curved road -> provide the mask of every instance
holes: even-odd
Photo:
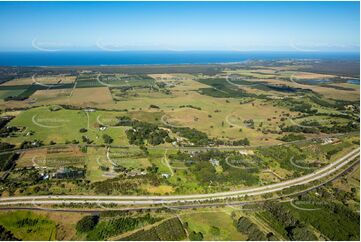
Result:
[[[357,148],[330,164],[314,172],[304,176],[278,183],[264,186],[238,190],[234,191],[205,194],[182,195],[168,196],[102,196],[70,195],[48,196],[28,196],[8,197],[0,198],[0,205],[47,204],[59,204],[82,203],[107,204],[120,204],[129,205],[150,204],[181,203],[197,201],[201,201],[231,198],[237,198],[247,196],[263,195],[264,194],[275,192],[294,186],[303,185],[323,178],[334,173],[348,164],[359,156],[360,148]]]

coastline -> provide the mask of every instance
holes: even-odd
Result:
[[[100,51],[62,51],[50,52],[32,51],[16,52],[6,51],[0,53],[0,66],[33,67],[67,67],[71,66],[104,67],[135,66],[156,66],[189,65],[216,65],[239,64],[252,60],[280,60],[284,59],[297,60],[329,60],[341,59],[353,61],[359,61],[359,52],[291,52],[287,51],[269,52],[209,51],[121,51],[114,52]]]

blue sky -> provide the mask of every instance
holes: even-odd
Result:
[[[359,9],[359,2],[108,2],[104,3],[96,2],[0,2],[0,50],[35,50],[40,49],[52,51],[59,50],[171,50],[179,51],[194,50],[280,51],[354,51],[359,49],[360,36]]]

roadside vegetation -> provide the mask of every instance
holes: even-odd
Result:
[[[110,67],[90,67],[84,70],[80,67],[65,67],[61,69],[45,67],[23,69],[1,67],[5,82],[0,84],[0,197],[43,195],[138,195],[157,196],[214,193],[267,185],[307,175],[337,160],[359,146],[360,113],[358,76],[353,72],[348,75],[331,63],[321,63],[310,60],[262,61],[255,60],[246,63],[217,65]],[[187,209],[175,212],[168,209],[133,212],[101,212],[96,214],[60,215],[53,216],[37,211],[0,211],[0,239],[9,240],[113,240],[267,240],[359,240],[359,177],[356,173],[346,173],[342,178],[293,199],[293,203],[276,201],[257,204],[257,211],[243,210],[237,206]],[[260,197],[264,199],[304,189],[305,185]],[[71,204],[71,208],[95,208],[88,204],[79,205]],[[65,217],[71,226],[61,222]],[[348,82],[350,75],[354,81]]]

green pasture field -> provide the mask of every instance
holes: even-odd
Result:
[[[100,82],[97,74],[79,74],[73,83],[67,83],[66,90],[58,87],[47,90],[27,83],[16,85],[0,85],[0,92],[13,92],[34,98],[23,101],[15,101],[1,102],[4,106],[28,108],[17,111],[14,119],[9,122],[7,126],[15,126],[22,129],[1,138],[1,142],[7,142],[19,146],[25,141],[42,141],[44,145],[55,144],[130,146],[126,132],[132,127],[119,125],[118,117],[125,116],[132,119],[154,124],[168,132],[171,138],[182,138],[180,133],[172,133],[171,128],[178,127],[193,128],[204,133],[211,139],[228,142],[236,141],[247,138],[250,142],[250,151],[256,146],[267,146],[285,143],[279,139],[291,133],[281,131],[282,126],[302,125],[303,121],[317,120],[322,125],[330,126],[334,124],[347,125],[349,116],[356,120],[357,103],[348,101],[344,103],[323,94],[326,90],[330,95],[330,88],[314,85],[297,84],[290,81],[291,76],[297,74],[297,65],[271,66],[260,66],[238,69],[224,69],[212,76],[198,73],[189,74],[159,73],[147,75],[138,74],[100,74]],[[46,165],[55,169],[62,166],[71,166],[86,167],[86,179],[92,182],[105,181],[119,175],[114,170],[114,163],[130,170],[146,170],[154,165],[158,167],[156,174],[160,180],[160,186],[170,186],[162,190],[170,190],[175,194],[217,191],[219,184],[212,186],[210,179],[200,182],[208,174],[212,174],[222,182],[222,189],[227,190],[246,186],[242,179],[249,179],[254,184],[266,184],[307,173],[292,166],[289,161],[289,153],[306,154],[301,164],[322,166],[346,153],[356,145],[350,141],[326,145],[306,146],[283,151],[273,147],[273,158],[269,152],[265,156],[254,154],[262,160],[257,165],[259,169],[254,178],[225,166],[210,167],[209,160],[204,162],[204,174],[196,174],[195,165],[186,166],[183,161],[173,160],[169,156],[177,152],[177,144],[168,142],[155,147],[147,145],[149,155],[145,154],[134,144],[128,150],[112,147],[108,156],[106,147],[89,147],[85,153],[76,157],[67,153],[55,155],[39,153],[39,166]],[[32,166],[31,153],[26,152],[28,156],[21,156],[18,161],[18,168]],[[299,133],[307,139],[322,137],[327,134],[309,133]],[[232,80],[236,85],[229,84],[225,78],[226,74],[239,76],[239,80]],[[302,112],[302,105],[313,108],[318,115]],[[303,77],[319,78],[320,74],[302,72]],[[109,144],[105,144],[104,135],[109,135],[113,141]],[[348,91],[332,89],[332,92],[342,92],[345,96]],[[46,156],[48,164],[42,163],[41,158]],[[286,156],[287,160],[277,156],[277,152]],[[290,111],[297,105],[301,107],[296,111]],[[239,183],[229,177],[238,177]],[[150,186],[149,190],[156,193],[155,188]],[[57,111],[50,111],[54,107],[58,107]],[[348,111],[342,108],[348,104]],[[314,164],[317,159],[320,164]]]
[[[144,111],[150,111],[150,105],[155,105],[159,107],[159,112],[163,112],[170,125],[182,126],[194,128],[207,133],[210,137],[227,138],[234,139],[247,137],[252,140],[262,143],[268,143],[277,138],[277,135],[268,135],[269,142],[262,140],[263,134],[254,130],[250,130],[246,128],[242,132],[238,132],[241,127],[227,125],[225,118],[235,112],[241,112],[244,120],[247,119],[249,114],[259,114],[259,116],[251,116],[248,118],[259,118],[260,116],[265,120],[270,117],[268,109],[271,105],[263,106],[258,105],[254,107],[249,104],[240,104],[239,100],[222,98],[214,98],[197,93],[193,91],[187,91],[185,96],[183,91],[173,91],[171,96],[166,97],[160,96],[153,98],[145,97],[141,96],[137,97],[133,97],[129,100],[119,101],[116,105],[121,109]],[[200,110],[189,108],[178,108],[181,106],[189,106],[200,107]],[[276,108],[272,108],[272,110],[285,111],[289,111],[286,109]]]
[[[86,166],[87,170],[86,174],[86,178],[92,182],[101,181],[108,179],[110,177],[106,175],[106,171],[103,171],[100,167],[100,166],[107,167],[110,171],[112,167],[111,163],[107,162],[106,157],[106,149],[102,147],[88,147],[87,152],[87,161]]]
[[[43,216],[34,214],[34,213],[27,211],[17,211],[13,212],[0,212],[0,225],[2,225],[13,233],[16,238],[23,240],[33,241],[44,240],[55,240],[57,231],[56,225],[54,222]]]
[[[110,89],[115,102],[101,103],[94,102],[95,106],[99,105],[103,108],[115,110],[128,110],[134,112],[151,114],[157,111],[158,112],[166,115],[166,120],[169,120],[169,125],[183,126],[195,128],[208,134],[209,137],[223,139],[241,139],[246,137],[251,140],[251,144],[257,143],[261,145],[266,144],[275,144],[280,136],[274,132],[280,131],[278,126],[283,123],[280,119],[279,114],[285,112],[292,114],[289,110],[290,106],[280,106],[274,107],[273,101],[267,100],[256,100],[252,102],[241,104],[246,98],[252,101],[252,97],[245,97],[237,95],[233,97],[233,93],[240,93],[240,89],[227,83],[209,83],[201,80],[208,80],[206,75],[172,74],[160,74],[149,76],[136,75],[132,76],[120,74],[111,75],[103,74],[100,79],[113,84],[125,83],[130,85],[134,84],[133,89],[125,91],[124,96],[117,97],[117,95],[124,92],[115,87]],[[267,76],[272,75],[289,76],[297,72],[287,71],[280,71],[275,68],[258,68],[257,69],[243,70],[238,70],[242,73],[255,74],[252,78],[256,78],[266,83],[273,82],[268,78],[262,79],[261,75]],[[77,88],[86,87],[94,87],[103,86],[96,80],[97,74],[81,74],[77,79]],[[232,90],[230,97],[214,97],[200,94],[199,90],[204,88],[217,91],[218,89],[222,91],[222,87]],[[168,87],[170,93],[166,94],[162,90],[156,91],[148,87],[144,89],[144,84],[154,83],[156,79],[157,82],[171,83],[172,85]],[[321,112],[332,112],[337,113],[334,108],[325,107],[314,103],[310,100],[298,97],[299,99],[311,104]],[[243,121],[247,119],[254,119],[256,125],[256,129],[250,129],[244,125]],[[163,115],[160,115],[155,118],[147,119],[153,122],[158,123]],[[198,107],[202,110],[187,108],[179,108],[182,106],[191,106]],[[69,102],[69,100],[60,97],[59,102]],[[151,104],[160,108],[158,109],[150,108]],[[237,71],[227,71],[228,74],[232,73]],[[288,125],[288,119],[284,122]],[[73,103],[80,103],[79,100]],[[92,104],[90,100],[87,104]],[[262,124],[263,127],[257,127]],[[271,118],[271,121],[266,120]]]
[[[333,117],[322,115],[324,116],[310,116],[302,118],[297,118],[292,120],[297,124],[303,125],[302,124],[304,123],[305,126],[309,126],[312,127],[312,122],[314,121],[318,123],[322,126],[328,126],[328,127],[333,125],[333,123],[337,123],[339,125],[346,125],[349,121],[348,119],[339,117]]]
[[[247,70],[241,69],[243,70],[227,71],[228,74],[237,74],[241,76],[248,77],[258,78],[261,79],[274,78],[278,76],[276,72],[275,74],[275,70],[266,69],[262,70],[257,69],[251,70]]]
[[[137,97],[148,98],[152,99],[165,98],[169,97],[170,95],[160,91],[154,91],[156,90],[149,87],[145,88],[142,87],[125,91],[119,88],[116,88],[112,87],[114,88],[110,88],[113,98],[117,101],[125,101],[130,100],[137,99]]]
[[[61,109],[57,111],[50,111],[50,107],[40,107],[23,111],[8,124],[11,126],[26,127],[26,130],[14,137],[8,137],[3,140],[9,142],[19,144],[23,141],[42,140],[44,144],[48,144],[52,141],[62,144],[76,140],[82,143],[82,136],[86,136],[93,141],[94,144],[103,144],[102,134],[107,134],[111,136],[118,145],[128,144],[124,127],[110,127],[112,119],[121,114],[122,113],[102,112],[86,112],[83,110],[71,110]],[[99,126],[104,123],[108,128],[102,131]],[[81,128],[87,129],[86,133],[79,133]],[[31,131],[35,133],[32,135],[26,135],[26,133]]]
[[[154,79],[148,76],[139,76],[141,75],[136,76],[132,76],[116,74],[117,75],[104,75],[100,76],[100,80],[105,83],[111,86],[116,86],[123,87],[121,86],[138,87],[142,87],[147,86],[149,87],[154,85]]]
[[[8,97],[13,96],[11,97],[17,96],[25,91],[25,89],[20,89],[16,90],[0,90],[0,99],[4,99]]]
[[[0,173],[8,176],[1,181],[0,192],[2,197],[18,196],[83,195],[135,195],[154,196],[203,194],[232,191],[277,183],[309,174],[344,156],[359,146],[359,86],[342,82],[349,77],[333,74],[311,72],[308,62],[288,60],[285,61],[265,62],[253,61],[231,65],[164,67],[91,67],[86,71],[81,68],[60,83],[56,76],[39,76],[39,83],[60,84],[51,88],[35,84],[30,77],[18,78],[0,85],[0,110],[2,116],[13,115],[13,119],[0,129],[1,152],[0,158],[13,165],[10,171],[6,165]],[[34,211],[0,212],[0,224],[21,240],[117,240],[135,238],[154,239],[159,231],[168,239],[178,231],[180,239],[193,240],[195,233],[202,233],[203,240],[242,241],[253,237],[237,231],[237,221],[242,216],[247,217],[264,235],[277,240],[292,240],[293,232],[303,235],[304,229],[309,228],[319,240],[359,240],[359,166],[333,181],[292,199],[319,202],[300,204],[305,210],[296,208],[284,199],[275,213],[267,203],[257,205],[254,211],[246,206],[231,205],[177,210],[108,211],[99,213],[99,223],[85,234],[76,230],[76,224],[86,213],[69,213],[49,211]],[[61,168],[74,167],[85,171],[84,177],[55,178],[51,175]],[[98,205],[38,205],[45,208],[101,209]],[[15,150],[24,147],[14,161],[8,160],[14,153],[5,142],[15,145]],[[129,127],[119,123],[119,117],[128,117],[134,121]],[[276,192],[265,196],[257,196],[251,199],[275,198]],[[148,213],[156,219],[135,220]],[[29,149],[34,141],[41,141],[42,146]],[[326,129],[301,129],[319,125]],[[290,217],[296,218],[295,227],[284,224],[294,221]],[[110,209],[124,207],[119,205],[109,205]],[[251,145],[239,142],[247,138]],[[317,83],[325,79],[330,79],[329,83]],[[12,95],[18,100],[7,100]],[[186,229],[187,238],[181,228]],[[160,144],[153,147],[150,143]],[[294,186],[295,191],[302,189]],[[11,131],[16,126],[19,130]],[[220,149],[209,149],[214,146]]]
[[[233,223],[234,222],[232,218],[228,212],[226,207],[225,209],[214,209],[212,211],[205,209],[200,209],[196,211],[187,213],[187,212],[182,213],[181,216],[182,221],[188,223],[188,233],[191,233],[193,231],[202,233],[204,237],[204,240],[221,240],[225,241],[240,240],[246,240],[247,236],[237,231],[237,230]],[[219,229],[214,229],[214,227]]]
[[[93,139],[95,143],[100,143],[98,141],[100,133],[95,130],[99,127],[99,122],[108,126],[114,125],[115,116],[127,116],[144,121],[155,123],[159,123],[165,127],[173,125],[194,128],[207,133],[209,137],[224,139],[239,139],[247,137],[251,140],[251,143],[259,143],[259,144],[276,142],[278,135],[274,134],[267,135],[268,141],[264,139],[265,135],[256,129],[247,128],[242,122],[247,119],[255,119],[255,123],[259,123],[263,122],[265,126],[269,122],[270,129],[277,130],[277,121],[281,112],[289,112],[287,109],[279,107],[273,107],[267,104],[265,105],[261,102],[241,104],[237,100],[227,99],[217,99],[199,94],[195,92],[190,92],[189,95],[182,96],[180,92],[171,97],[163,98],[159,97],[155,99],[147,97],[141,97],[130,100],[119,102],[115,105],[121,110],[128,109],[130,112],[104,111],[88,112],[90,121],[87,135]],[[10,123],[10,125],[27,127],[29,130],[36,131],[33,137],[25,137],[25,139],[38,137],[46,143],[52,140],[58,143],[61,143],[75,139],[79,140],[82,136],[75,131],[81,128],[88,128],[87,117],[85,112],[80,110],[62,110],[55,112],[48,111],[47,108],[35,108],[23,112]],[[120,127],[109,127],[103,133],[109,133],[117,143],[122,144],[127,143],[126,140],[119,137],[124,137],[124,128]],[[31,121],[35,114],[35,119],[54,119],[43,125],[55,128],[47,128],[37,125]],[[190,108],[178,108],[181,106],[190,106],[199,107],[201,110]],[[51,132],[57,130],[55,127],[62,128],[61,136],[58,132]],[[159,109],[150,108],[150,105],[154,105],[159,106]],[[164,114],[166,123],[161,123]],[[277,117],[277,120],[272,119],[270,123],[267,119]],[[65,122],[60,125],[59,120],[63,120]],[[240,122],[232,119],[239,118]],[[23,137],[17,141],[19,142],[24,139]]]
[[[151,165],[146,155],[138,148],[134,147],[135,148],[120,149],[115,148],[111,148],[109,151],[109,158],[108,158],[111,162],[121,166],[124,167],[131,169],[145,169]]]

